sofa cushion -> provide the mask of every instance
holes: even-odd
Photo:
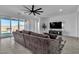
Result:
[[[23,31],[20,31],[20,33],[23,33]]]
[[[36,36],[42,37],[45,38],[49,38],[49,36],[48,35],[40,34],[32,32],[29,34]]]
[[[30,34],[30,31],[27,31],[23,30],[23,33],[28,34]]]
[[[35,35],[30,35],[31,40],[30,38],[31,49],[35,52],[33,53],[47,53],[48,52],[48,48],[49,44],[47,39],[46,41],[47,38],[45,39],[41,37],[33,36]]]
[[[50,38],[52,39],[56,39],[57,35],[54,35],[50,34]]]
[[[16,32],[19,32],[19,30],[16,30]]]
[[[56,39],[57,37],[57,35],[53,34],[45,33],[43,34],[47,35],[52,39]]]

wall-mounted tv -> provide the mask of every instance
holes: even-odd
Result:
[[[50,29],[62,29],[62,22],[50,22]]]

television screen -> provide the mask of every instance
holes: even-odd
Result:
[[[62,22],[51,22],[50,24],[50,28],[53,29],[62,29]]]

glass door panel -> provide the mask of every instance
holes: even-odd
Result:
[[[18,20],[13,19],[12,21],[11,19],[11,33],[17,30],[18,30]]]
[[[24,21],[20,20],[19,21],[16,19],[11,19],[5,18],[1,18],[0,20],[1,26],[0,24],[0,29],[1,33],[0,31],[1,36],[0,34],[1,38],[11,37],[12,36],[12,32],[16,31],[17,30],[24,30]]]
[[[24,21],[19,21],[19,30],[24,30]]]
[[[11,31],[10,24],[10,20],[8,19],[3,18],[2,20],[1,18],[1,36],[2,38],[11,36]]]

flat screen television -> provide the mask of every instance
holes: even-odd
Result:
[[[50,22],[50,29],[62,29],[62,22]]]

